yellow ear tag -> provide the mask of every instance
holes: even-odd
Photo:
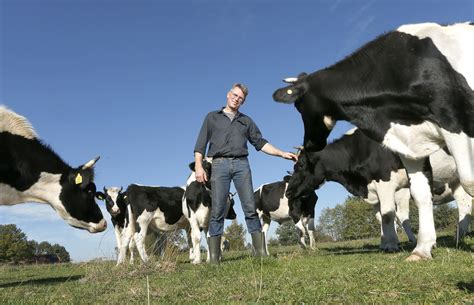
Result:
[[[123,197],[124,199],[128,197],[126,196]]]
[[[288,89],[287,92],[287,94],[291,95],[293,92],[291,89]]]
[[[82,177],[80,173],[78,173],[75,179],[75,183],[77,184],[81,184],[83,180],[82,181]]]

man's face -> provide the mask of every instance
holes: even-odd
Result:
[[[228,92],[227,97],[227,107],[234,111],[237,111],[242,104],[243,104],[245,100],[245,96],[241,89],[237,87],[234,87]]]

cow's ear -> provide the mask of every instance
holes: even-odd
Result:
[[[82,169],[74,169],[69,173],[68,177],[68,181],[72,184],[80,187],[81,189],[85,189],[93,180],[94,173],[92,169],[80,170]]]
[[[288,103],[293,103],[302,97],[308,90],[308,86],[306,82],[307,81],[303,81],[277,90],[273,93],[273,98],[276,102],[280,102],[290,104]]]
[[[95,197],[98,199],[103,201],[103,199],[104,201],[106,197],[104,193],[100,192],[96,192]]]
[[[291,175],[286,175],[285,177],[284,175],[283,181],[287,183],[290,181],[291,177]]]
[[[190,170],[194,172],[195,170],[195,162],[193,162],[189,164],[189,168],[192,169]]]

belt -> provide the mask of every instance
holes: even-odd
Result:
[[[230,160],[237,159],[245,159],[248,157],[246,156],[219,156],[215,157],[212,157],[213,160],[222,159],[232,159]]]

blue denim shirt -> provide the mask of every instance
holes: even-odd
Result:
[[[259,151],[268,141],[262,137],[260,130],[251,118],[240,112],[238,112],[232,122],[224,113],[222,108],[221,110],[210,112],[205,118],[195,145],[194,152],[200,152],[204,157],[207,145],[209,143],[208,157],[243,157],[248,156],[247,140]]]

